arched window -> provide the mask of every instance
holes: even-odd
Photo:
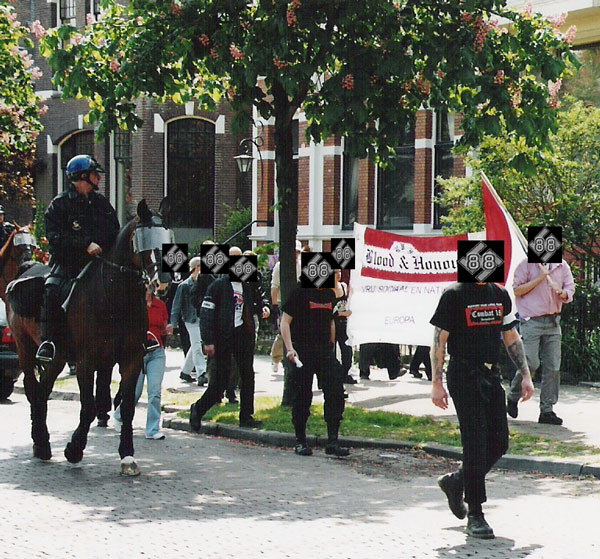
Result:
[[[76,155],[81,154],[86,154],[94,156],[94,132],[87,130],[72,135],[60,145],[60,162],[62,182],[59,182],[59,191],[67,190],[70,184],[70,182],[66,176],[66,168],[70,159]]]
[[[215,164],[215,128],[213,123],[195,118],[185,118],[169,122],[167,128],[167,191],[171,204],[170,222],[173,227],[188,228],[205,228],[212,229],[214,225],[214,186]]]

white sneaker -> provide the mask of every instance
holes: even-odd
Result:
[[[162,432],[158,432],[153,435],[149,436],[150,435],[145,435],[146,440],[147,439],[156,440],[163,440],[167,437]]]
[[[279,363],[272,362],[271,365],[272,370],[274,373],[278,372],[279,367]]]
[[[113,415],[113,425],[112,425],[115,432],[119,433],[121,432],[122,422],[115,417]]]

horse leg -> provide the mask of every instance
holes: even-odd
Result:
[[[87,444],[87,438],[90,426],[96,417],[95,402],[93,392],[94,377],[93,370],[86,364],[79,362],[77,364],[77,376],[80,393],[80,402],[81,404],[79,425],[73,434],[71,440],[67,445],[64,451],[64,455],[70,463],[77,463],[81,461],[83,457],[83,452]]]
[[[43,397],[40,385],[35,376],[33,364],[24,368],[24,385],[26,396],[30,404],[31,428],[31,435],[33,442],[33,457],[43,460],[50,460],[52,456],[49,433],[47,427],[46,421],[47,411],[47,403]]]
[[[125,367],[120,363],[121,381],[120,387],[122,399],[120,406],[120,412],[122,424],[121,429],[119,449],[119,454],[121,458],[121,474],[131,476],[140,475],[139,469],[133,458],[134,454],[132,423],[135,410],[136,399],[135,391],[141,368],[130,362]]]

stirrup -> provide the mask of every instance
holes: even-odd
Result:
[[[47,340],[42,342],[39,347],[36,354],[36,360],[42,363],[50,363],[54,360],[56,352],[56,348],[54,342]],[[43,352],[49,348],[51,349],[51,355],[45,355]]]

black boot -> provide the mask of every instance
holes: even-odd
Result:
[[[473,513],[469,512],[468,517],[468,521],[466,530],[468,535],[481,539],[491,539],[495,538],[494,532],[485,519],[483,513]]]
[[[42,342],[39,347],[36,354],[36,358],[40,363],[45,364],[51,363],[55,357],[56,351],[56,345],[62,326],[63,311],[60,305],[59,286],[52,284],[45,286],[44,298],[41,312],[40,331],[40,335]]]
[[[463,520],[467,514],[466,507],[464,501],[464,483],[461,469],[457,472],[447,474],[438,478],[438,484],[440,488],[445,494],[447,496],[449,508],[456,517]]]
[[[327,455],[331,455],[339,457],[344,457],[350,455],[350,449],[341,446],[338,439],[339,423],[334,424],[329,422],[327,425],[328,437],[328,441],[326,446],[325,451]]]

